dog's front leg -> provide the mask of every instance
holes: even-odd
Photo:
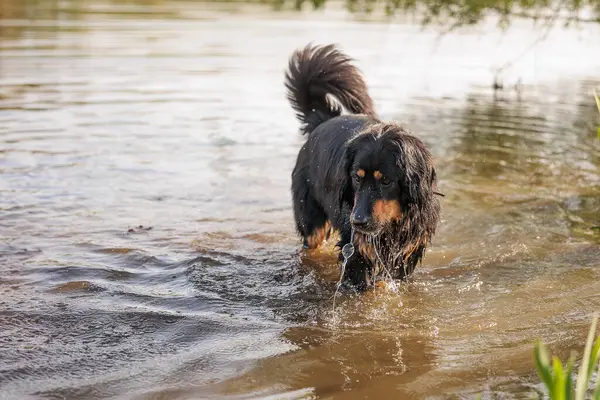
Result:
[[[343,274],[342,281],[345,285],[349,285],[358,290],[364,290],[372,285],[371,272],[371,265],[356,248],[352,254],[348,259],[343,270]],[[341,249],[352,240],[352,234],[351,229],[343,229],[340,235],[340,240],[337,245]],[[338,257],[343,266],[344,261],[344,257],[341,250]]]
[[[355,252],[348,260],[344,269],[343,283],[344,283],[353,287],[358,290],[364,290],[372,285],[371,272],[371,265],[359,252]]]

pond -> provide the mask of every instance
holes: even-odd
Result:
[[[595,133],[600,120],[591,89],[600,87],[600,29],[593,24],[547,31],[527,20],[514,20],[505,32],[493,20],[445,33],[402,16],[392,21],[353,15],[332,4],[323,11],[277,12],[264,5],[172,1],[134,2],[23,2],[11,0],[0,10],[0,398],[121,398],[144,399],[253,398],[454,398],[463,397],[526,398],[541,391],[532,361],[533,343],[542,338],[558,356],[582,349],[593,311],[600,307],[600,143]],[[428,144],[438,164],[443,216],[441,227],[416,274],[395,293],[383,290],[339,296],[335,312],[331,305],[339,270],[331,248],[305,253],[294,231],[290,191],[290,173],[303,140],[283,88],[283,72],[291,51],[308,43],[338,43],[363,69],[381,117],[401,122]],[[504,89],[492,90],[496,70],[506,65],[499,77]]]

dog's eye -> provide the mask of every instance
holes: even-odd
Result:
[[[387,186],[391,185],[392,181],[391,181],[387,178],[384,176],[382,176],[380,180],[380,182],[383,186]]]
[[[352,178],[354,182],[359,182],[360,180],[360,176],[357,174],[352,174]]]

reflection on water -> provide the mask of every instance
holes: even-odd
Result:
[[[0,327],[0,387],[7,398],[41,397],[56,398],[247,398],[274,395],[278,398],[381,398],[393,393],[404,399],[494,393],[513,398],[539,391],[531,360],[531,343],[541,337],[560,355],[582,347],[591,312],[600,306],[600,235],[592,227],[600,224],[600,144],[594,135],[599,119],[590,90],[600,85],[598,60],[588,56],[600,45],[597,27],[556,31],[505,72],[505,91],[492,92],[493,71],[536,39],[527,22],[517,21],[506,34],[485,23],[478,32],[458,31],[438,40],[438,32],[412,25],[359,22],[334,8],[317,14],[275,13],[257,6],[167,1],[106,3],[94,0],[85,2],[3,2],[0,38]],[[397,295],[381,290],[361,296],[346,294],[332,313],[332,297],[338,272],[334,257],[328,249],[302,254],[293,229],[289,192],[289,175],[302,139],[283,92],[282,76],[289,52],[311,40],[319,43],[336,42],[360,61],[382,116],[401,121],[426,141],[439,161],[444,221],[422,267]]]

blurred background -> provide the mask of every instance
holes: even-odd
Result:
[[[259,398],[475,398],[532,398],[542,393],[532,362],[533,343],[540,338],[562,357],[583,347],[592,312],[600,308],[600,117],[591,92],[600,88],[600,1],[441,0],[220,2],[164,0],[2,0],[0,11],[0,398],[138,399]],[[332,311],[332,300],[339,271],[330,247],[310,253],[303,252],[294,230],[289,191],[291,170],[303,140],[284,92],[283,73],[292,50],[310,43],[337,43],[364,72],[381,117],[398,121],[427,143],[437,161],[444,219],[421,267],[397,292],[343,293]]]

